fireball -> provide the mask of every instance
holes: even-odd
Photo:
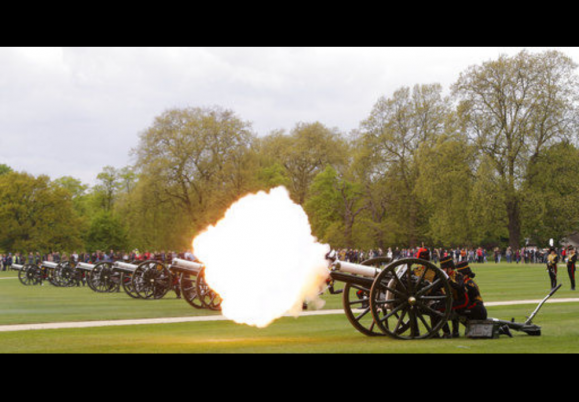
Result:
[[[233,321],[262,328],[284,315],[288,314],[296,316],[301,312],[304,301],[320,304],[318,296],[322,290],[329,273],[325,255],[330,249],[328,245],[319,243],[312,234],[307,216],[302,208],[291,200],[285,187],[277,187],[268,193],[262,192],[245,196],[232,205],[218,223],[209,227],[192,241],[195,254],[205,264],[205,278],[208,284],[222,299],[222,314]]]

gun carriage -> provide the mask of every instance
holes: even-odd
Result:
[[[438,335],[440,330],[453,318],[457,318],[467,327],[466,335],[470,337],[496,337],[501,333],[510,335],[509,329],[525,332],[530,335],[541,335],[540,327],[530,322],[545,301],[554,294],[558,288],[554,289],[540,304],[530,317],[523,323],[501,320],[492,318],[484,321],[468,321],[453,311],[453,292],[448,275],[441,269],[429,261],[415,258],[404,258],[392,262],[382,257],[368,260],[358,264],[338,260],[332,257],[327,257],[331,262],[329,291],[333,294],[341,293],[345,315],[356,330],[368,336],[386,336],[406,340],[431,338]],[[334,287],[335,282],[341,282],[345,285],[340,290]]]
[[[94,269],[96,265],[91,263],[77,262],[76,269],[79,273],[79,275],[83,283],[84,284],[88,285],[91,290],[96,291],[93,282],[93,278],[92,274]]]
[[[212,310],[221,310],[221,299],[217,293],[210,288],[205,280],[205,266],[200,263],[182,259],[174,258],[169,268],[173,275],[179,278],[179,286],[184,299],[192,306],[199,309],[204,308]]]
[[[18,276],[19,280],[22,284],[27,286],[36,285],[42,283],[42,279],[40,270],[36,265],[32,264],[13,264],[12,269],[18,271]]]

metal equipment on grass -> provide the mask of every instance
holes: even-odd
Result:
[[[184,299],[192,306],[199,309],[204,308],[212,310],[221,310],[221,297],[209,287],[205,280],[205,266],[197,262],[175,258],[169,267],[171,273],[179,278],[179,286]]]
[[[453,310],[453,295],[448,276],[444,271],[429,261],[415,258],[405,258],[392,261],[382,257],[367,260],[359,264],[342,261],[328,255],[330,263],[330,293],[335,294],[341,293],[346,317],[356,330],[368,336],[386,336],[406,340],[431,338],[438,335],[440,330],[453,318],[459,318]],[[530,323],[540,307],[558,288],[556,288],[546,297],[525,323],[493,319],[470,323],[462,318],[462,322],[467,326],[466,337],[472,337],[483,333],[505,334],[510,335],[509,329],[525,332],[530,335],[540,335],[540,327]],[[343,283],[343,289],[336,289],[335,282]]]

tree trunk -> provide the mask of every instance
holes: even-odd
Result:
[[[514,250],[518,249],[520,246],[521,229],[520,220],[520,208],[519,201],[516,195],[513,195],[507,200],[506,205],[508,221],[509,241],[510,247]]]

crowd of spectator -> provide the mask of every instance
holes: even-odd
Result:
[[[141,261],[153,259],[169,263],[175,258],[180,258],[194,260],[195,258],[190,251],[177,252],[171,251],[140,252],[136,250],[128,252],[111,250],[107,252],[99,251],[90,253],[85,251],[80,253],[74,252],[69,254],[56,252],[41,254],[40,252],[0,254],[0,270],[5,271],[10,268],[12,264],[38,264],[43,261],[59,262],[64,261],[94,263],[105,261],[113,262],[118,261],[128,262]],[[489,250],[482,247],[476,248],[430,248],[432,261],[438,262],[439,258],[450,254],[456,262],[467,261],[471,263],[487,263],[491,262],[498,263],[505,261],[509,263],[546,263],[549,249],[524,248],[513,250],[509,247],[503,250],[496,248]],[[379,248],[371,250],[343,249],[338,250],[338,256],[339,260],[359,263],[365,260],[377,257],[386,257],[392,260],[396,260],[402,258],[415,257],[419,248],[400,248],[396,247],[383,250]],[[561,261],[565,260],[566,248],[559,248],[557,252]]]
[[[152,252],[135,250],[128,252],[111,250],[107,252],[99,251],[91,252],[74,252],[69,254],[58,252],[42,253],[38,252],[22,253],[14,253],[0,254],[0,270],[3,271],[9,270],[13,264],[39,264],[43,261],[57,262],[66,261],[70,261],[74,263],[82,262],[95,264],[102,261],[112,262],[117,261],[130,262],[150,260],[154,259],[165,263],[169,263],[175,258],[194,260],[195,258],[190,251],[178,252],[170,251]]]
[[[482,247],[472,248],[458,248],[430,248],[432,261],[438,262],[439,258],[449,255],[451,255],[456,262],[467,261],[470,263],[500,263],[501,261],[509,263],[523,263],[527,264],[536,263],[546,263],[549,249],[540,249],[533,247],[524,247],[513,251],[510,246],[503,250],[497,247],[489,250]],[[394,260],[404,258],[415,257],[420,247],[412,248],[400,248],[396,247],[383,250],[379,248],[374,250],[342,249],[338,251],[338,258],[344,261],[354,262],[359,263],[365,260],[377,257],[384,257]],[[561,261],[565,261],[566,248],[556,249]]]

